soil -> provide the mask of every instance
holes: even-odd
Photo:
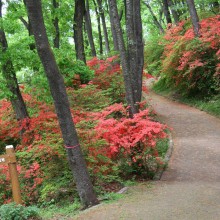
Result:
[[[173,128],[172,133],[174,148],[169,164],[168,169],[164,172],[160,181],[145,183],[141,183],[134,187],[130,187],[125,198],[119,200],[110,204],[102,204],[82,212],[73,219],[84,220],[121,220],[123,219],[142,220],[219,220],[220,218],[220,119],[211,116],[206,113],[183,104],[178,103],[152,93],[151,93],[148,98],[161,119],[169,126]]]

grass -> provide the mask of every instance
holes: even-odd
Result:
[[[157,146],[156,147],[158,151],[159,156],[163,158],[164,158],[167,152],[169,145],[169,139],[167,138],[165,139],[161,139],[157,142]]]
[[[79,213],[82,208],[82,207],[79,201],[77,199],[74,203],[64,204],[62,206],[54,204],[49,206],[45,208],[40,208],[40,216],[41,216],[43,220],[53,220],[51,219],[58,220],[67,220],[76,215],[79,214]],[[111,193],[107,193],[100,198],[101,203],[110,203],[114,201],[116,201],[124,197],[124,194],[120,194],[112,192]]]
[[[182,94],[177,93],[175,89],[171,87],[167,88],[168,87],[164,85],[167,84],[162,81],[164,80],[159,80],[152,88],[155,93],[156,91],[156,93],[169,98],[180,102],[197,108],[210,114],[215,116],[220,117],[220,95],[213,96],[205,98],[188,97],[184,97],[180,95]]]
[[[81,205],[79,201],[75,201],[74,203],[70,204],[66,204],[62,206],[57,206],[56,204],[48,206],[49,207],[44,208],[40,208],[40,216],[41,216],[43,220],[56,219],[63,220],[68,219],[71,217],[72,217],[78,213],[81,207]]]

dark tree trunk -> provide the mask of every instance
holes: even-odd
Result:
[[[130,115],[131,117],[136,113],[138,112],[137,106],[135,104],[133,92],[132,87],[132,80],[129,67],[130,67],[128,59],[122,32],[122,30],[119,18],[116,0],[108,0],[109,4],[109,10],[111,10],[114,22],[114,26],[116,31],[118,43],[120,54],[121,61],[123,74],[125,86],[126,93],[126,97],[127,103],[130,107]]]
[[[142,27],[140,11],[140,1],[126,0],[126,25],[127,35],[128,41],[127,39],[128,44],[127,48],[128,52],[128,62],[130,66],[129,66],[132,82],[132,86],[133,92],[134,102],[137,103],[141,101],[142,91],[142,83],[143,61],[143,48],[142,31]]]
[[[56,15],[56,11],[59,7],[59,4],[57,0],[53,0],[52,3],[53,7],[52,11],[52,15],[53,17],[52,22],[54,26],[55,30],[55,36],[53,40],[54,46],[54,48],[59,48],[60,46],[60,36],[59,21],[58,16]]]
[[[112,38],[113,38],[114,51],[119,51],[118,43],[117,36],[117,35],[114,24],[114,20],[112,12],[112,10],[109,10],[110,21],[111,27]]]
[[[90,9],[89,5],[89,1],[87,0],[86,0],[86,6],[85,21],[85,25],[88,37],[89,42],[91,49],[91,54],[94,58],[96,56],[96,52],[93,36],[92,29],[91,20],[90,13],[89,9]]]
[[[171,10],[174,21],[177,26],[179,22],[179,16],[175,8],[175,6],[172,0],[168,0],[168,4]]]
[[[97,5],[95,0],[93,0],[94,5],[95,9],[96,16],[97,20],[98,28],[99,44],[100,52],[99,50],[100,54],[103,54],[103,50],[102,39],[101,24],[100,16],[98,12]]]
[[[24,21],[26,20],[20,18],[20,19],[23,23],[27,29],[29,34],[29,36],[33,36],[33,32],[31,23],[28,15],[28,22]],[[34,50],[35,49],[35,45],[36,44],[32,43],[30,45],[29,43],[30,50]],[[26,0],[23,0],[25,6],[26,8]]]
[[[194,0],[186,0],[187,2],[187,3],[189,10],[193,26],[195,36],[198,37],[200,37],[200,28],[199,19],[195,6]]]
[[[26,106],[25,104],[19,88],[18,83],[16,76],[15,69],[14,69],[12,61],[10,57],[7,53],[8,47],[6,36],[3,28],[3,24],[1,22],[0,27],[0,46],[2,54],[3,59],[2,66],[2,72],[7,84],[7,87],[10,91],[12,95],[10,96],[10,100],[16,116],[16,119],[20,122],[24,119],[29,117]],[[2,1],[0,0],[0,19],[2,19]],[[22,134],[25,131],[23,130]]]
[[[44,24],[43,16],[42,11],[41,0],[27,0],[27,7],[30,18],[33,28],[34,34],[37,50],[45,71],[49,84],[60,126],[64,142],[66,149],[69,162],[71,168],[74,176],[77,188],[80,198],[85,207],[91,206],[97,204],[98,201],[94,192],[92,184],[87,170],[85,161],[82,154],[77,134],[70,111],[70,107],[65,87],[63,78],[59,71],[54,55],[50,47]]]
[[[159,22],[152,9],[148,2],[143,1],[143,2],[149,10],[153,19],[154,23],[157,27],[161,33],[165,33],[163,28],[160,22]]]
[[[106,24],[104,11],[102,5],[102,0],[97,0],[99,11],[100,16],[102,21],[103,30],[105,42],[105,49],[107,54],[109,54],[110,50],[108,37],[108,33]]]
[[[212,11],[216,14],[218,14],[220,11],[220,5],[218,1],[213,1],[212,6]]]
[[[171,17],[169,9],[168,0],[163,0],[163,7],[165,18],[166,18],[167,24],[172,23]]]
[[[85,14],[85,0],[75,0],[75,5],[74,22],[73,28],[74,32],[74,38],[76,54],[76,58],[83,61],[85,64],[86,62],[86,60],[84,47],[83,30],[83,18]]]

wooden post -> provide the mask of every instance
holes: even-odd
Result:
[[[18,204],[22,204],[21,194],[19,182],[17,168],[16,163],[16,159],[14,150],[13,145],[9,145],[7,146],[6,147],[6,151],[7,161],[9,169],[10,176],[11,178],[12,190],[13,198],[14,202]]]

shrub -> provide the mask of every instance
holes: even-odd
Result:
[[[219,73],[219,62],[220,34],[219,29],[220,21],[220,17],[218,14],[217,16],[204,19],[200,21],[201,29],[201,37],[195,38],[193,30],[190,21],[183,21],[178,24],[178,26],[171,27],[166,33],[162,41],[159,37],[155,45],[155,40],[151,40],[146,46],[145,53],[149,54],[146,60],[148,70],[152,73],[156,74],[160,71],[163,84],[164,82],[167,88],[175,88],[182,96],[197,96],[204,97],[214,95],[219,93],[220,80]]]
[[[35,220],[40,220],[41,218],[39,214],[39,209],[38,211],[37,207],[32,206],[28,207],[25,207],[21,205],[17,205],[14,203],[9,203],[11,204],[2,205],[0,208],[0,219],[3,220],[30,220],[28,219]]]
[[[146,167],[151,173],[152,164],[159,165],[160,159],[157,155],[156,143],[157,139],[165,137],[164,131],[165,126],[152,121],[148,110],[142,111],[132,119],[128,118],[126,107],[121,104],[117,104],[111,105],[112,102],[122,100],[124,93],[120,67],[115,56],[104,61],[95,59],[90,63],[95,72],[95,79],[87,85],[83,84],[77,89],[68,86],[68,94],[70,99],[71,111],[79,136],[80,142],[92,179],[94,185],[98,186],[99,190],[109,190],[109,185],[120,182],[124,172],[126,176],[130,175],[129,169],[134,170],[130,173],[141,175]],[[61,203],[63,199],[75,200],[76,194],[76,188],[72,177],[72,173],[69,168],[65,150],[54,107],[50,102],[46,102],[38,100],[38,95],[26,95],[22,89],[25,101],[31,114],[31,118],[18,123],[15,119],[11,104],[5,100],[0,100],[0,140],[2,144],[1,148],[2,152],[5,143],[11,144],[15,142],[16,148],[16,154],[18,161],[18,170],[19,174],[23,200],[26,205],[38,203],[45,205],[55,203]],[[7,203],[11,201],[11,191],[9,183],[9,176],[7,166],[1,166],[0,185],[0,203]],[[19,132],[23,128],[25,132],[20,140]],[[115,101],[109,97],[114,96]],[[146,77],[151,77],[147,73]],[[149,173],[147,170],[146,177]],[[125,170],[121,170],[124,166]]]
[[[97,85],[99,89],[105,90],[105,94],[110,98],[111,98],[111,104],[115,103],[124,102],[125,100],[125,92],[123,78],[121,69],[118,61],[118,57],[116,55],[105,60],[101,60],[97,58],[96,57],[91,60],[87,62],[87,64],[90,68],[91,69],[95,71],[95,76],[92,80],[92,84]]]
[[[127,111],[125,107],[121,104],[117,104],[110,106],[103,111],[99,117],[99,121],[96,127],[95,127],[97,138],[101,138],[105,140],[107,144],[105,148],[105,154],[110,158],[117,161],[120,165],[120,167],[127,167],[121,170],[123,174],[130,173],[142,175],[149,177],[150,171],[155,172],[158,164],[162,163],[161,158],[159,158],[157,148],[156,149],[157,140],[166,137],[164,130],[167,127],[157,122],[152,121],[148,109],[141,111],[133,116],[135,118],[128,118]],[[151,161],[155,161],[156,167],[152,168]]]
[[[201,26],[201,38],[194,38],[194,33],[192,27],[185,31],[184,22],[180,23],[180,25],[171,29],[167,31],[165,38],[167,41],[165,44],[165,48],[163,56],[162,72],[176,88],[180,90],[183,95],[194,95],[207,96],[215,94],[219,91],[220,78],[218,72],[218,53],[220,45],[220,36],[218,28],[220,24],[220,16],[218,16],[205,19],[200,22]]]

